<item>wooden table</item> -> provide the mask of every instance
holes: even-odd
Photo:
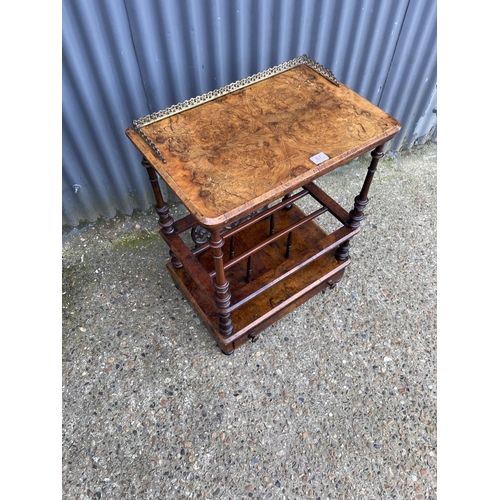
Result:
[[[349,264],[349,241],[360,229],[371,183],[385,143],[401,129],[398,121],[338,81],[330,71],[306,56],[302,56],[270,69],[135,121],[125,132],[142,154],[155,196],[161,235],[170,248],[170,258],[167,267],[175,282],[196,310],[224,353],[229,354],[249,339],[255,341],[263,330],[320,291],[339,282]],[[364,183],[351,211],[344,209],[313,182],[316,178],[370,151],[372,158]],[[158,175],[162,178],[189,211],[189,215],[174,222],[160,190]],[[320,217],[331,217],[338,227],[330,231],[317,222]],[[316,206],[310,213],[298,207],[307,199]]]

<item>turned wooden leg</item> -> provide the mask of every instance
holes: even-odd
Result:
[[[167,234],[171,234],[174,233],[174,221],[169,212],[169,208],[163,198],[159,183],[158,176],[155,170],[147,159],[143,157],[141,164],[146,168],[156,201],[155,209],[159,217],[159,223],[161,230]],[[176,268],[182,268],[182,264],[171,250],[169,253],[171,257],[172,265]]]
[[[341,261],[345,261],[349,256],[349,252],[350,244],[349,240],[348,240],[343,243],[337,248],[335,256],[336,260]]]
[[[233,327],[230,315],[227,309],[230,305],[231,295],[229,289],[229,284],[226,279],[223,264],[223,253],[222,249],[224,242],[219,230],[211,230],[211,236],[209,242],[213,255],[215,267],[215,301],[219,314],[219,331],[222,335],[227,336],[233,332]]]
[[[369,200],[368,198],[368,194],[379,160],[384,156],[382,144],[372,151],[371,155],[372,157],[365,180],[359,195],[355,197],[354,207],[349,214],[349,219],[348,226],[352,228],[358,228],[364,217],[363,213]],[[339,246],[336,252],[336,259],[341,261],[347,259],[349,255],[349,240],[348,240]]]
[[[292,193],[288,193],[283,197],[282,201],[284,201],[292,196]],[[293,205],[291,204],[289,204],[284,207],[286,210],[290,210],[291,209]]]
[[[379,160],[384,156],[383,149],[383,145],[380,145],[371,153],[372,159],[368,169],[364,183],[360,193],[355,199],[354,209],[349,214],[350,218],[349,227],[355,228],[359,226],[364,217],[363,213],[365,208],[369,201],[368,194]]]

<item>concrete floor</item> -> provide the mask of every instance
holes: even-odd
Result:
[[[351,243],[352,264],[335,290],[322,292],[264,331],[257,342],[244,344],[231,356],[224,356],[193,310],[174,285],[164,266],[169,251],[159,235],[155,211],[103,221],[63,235],[62,407],[63,411],[62,480],[63,499],[268,499],[435,499],[437,495],[436,391],[437,145],[431,142],[407,151],[387,154],[378,165],[361,231]],[[348,210],[361,187],[369,160],[363,157],[323,177],[317,183]],[[183,212],[182,206],[173,206],[174,217]]]

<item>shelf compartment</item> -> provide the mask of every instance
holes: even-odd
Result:
[[[230,309],[234,331],[229,337],[223,337],[218,330],[218,315],[213,300],[213,283],[209,291],[205,285],[213,264],[211,249],[207,248],[198,255],[199,263],[192,266],[193,256],[189,257],[184,268],[176,269],[170,262],[167,267],[174,280],[197,311],[208,329],[224,352],[229,352],[248,340],[321,290],[340,280],[350,260],[340,262],[335,259],[335,248],[360,230],[343,227],[327,235],[312,219],[296,224],[308,217],[294,204],[291,209],[274,210],[274,225],[277,237],[263,246],[269,232],[269,216],[259,218],[233,234],[235,255],[243,255],[250,248],[260,247],[252,256],[252,275],[256,277],[248,283],[246,259],[242,259],[227,269],[226,274],[232,296]],[[287,230],[294,226],[291,255],[286,258]],[[224,263],[229,263],[230,238],[225,238],[223,249]],[[192,272],[197,271],[204,269],[202,279]],[[170,242],[176,239],[169,237]]]

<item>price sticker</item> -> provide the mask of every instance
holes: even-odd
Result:
[[[317,165],[318,165],[328,159],[330,158],[324,153],[322,152],[319,153],[311,157],[310,158],[311,161]]]

